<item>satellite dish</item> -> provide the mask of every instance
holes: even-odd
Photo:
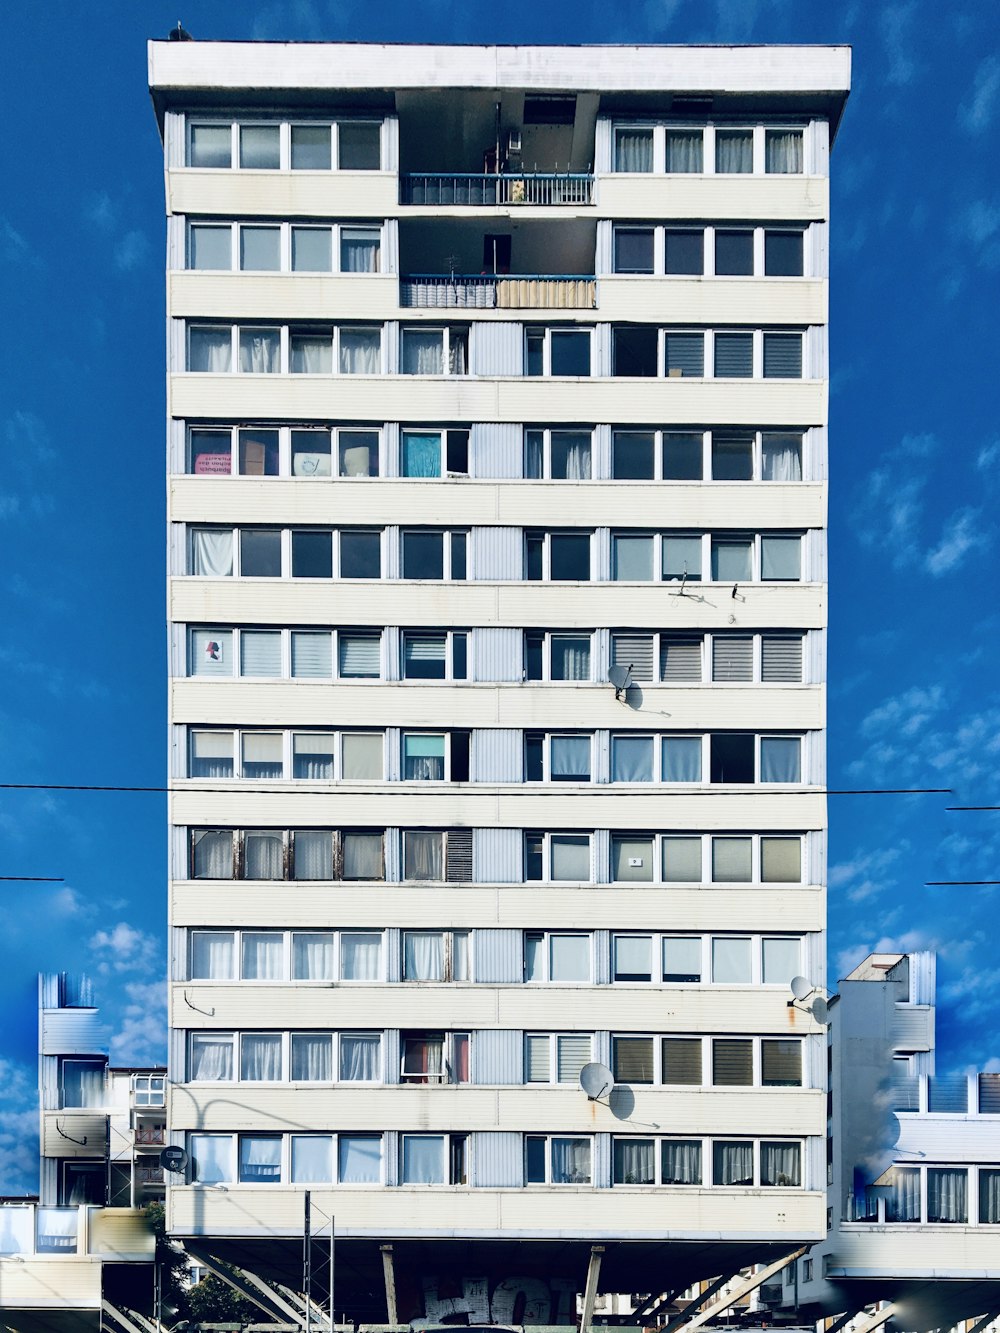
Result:
[[[589,1100],[594,1101],[612,1090],[614,1086],[614,1080],[611,1070],[605,1065],[599,1062],[589,1062],[580,1070],[579,1083]]]
[[[625,667],[618,665],[609,667],[608,678],[618,695],[627,688],[630,680],[631,666]]]
[[[816,989],[809,980],[802,976],[794,976],[790,983],[790,987],[793,998],[797,1001],[802,1001]]]
[[[166,1146],[159,1155],[159,1162],[162,1168],[172,1173],[183,1173],[188,1165],[188,1153],[182,1148],[178,1146]]]
[[[824,1025],[829,1021],[828,1004],[826,1000],[821,997],[817,997],[813,1002],[811,1006],[811,1013],[817,1023]]]

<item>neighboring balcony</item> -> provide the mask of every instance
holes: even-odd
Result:
[[[400,278],[400,305],[405,308],[520,309],[596,309],[596,277],[587,275],[539,274],[472,275],[468,274],[408,274]]]
[[[400,203],[404,205],[443,207],[485,207],[508,206],[572,207],[593,205],[594,199],[594,176],[587,173],[550,173],[526,172],[495,174],[455,173],[414,173],[400,176]]]

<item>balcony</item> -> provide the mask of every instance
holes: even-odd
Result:
[[[138,1125],[134,1132],[134,1139],[136,1146],[165,1146],[165,1128],[161,1125]]]
[[[400,203],[404,205],[442,207],[487,207],[510,206],[571,207],[592,205],[594,201],[594,176],[587,173],[554,173],[525,172],[496,174],[454,173],[413,173],[400,177]]]
[[[408,274],[400,278],[400,305],[405,308],[516,309],[596,309],[596,278],[587,275],[517,274]]]

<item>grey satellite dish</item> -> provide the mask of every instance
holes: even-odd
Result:
[[[185,1170],[189,1161],[187,1152],[179,1146],[167,1146],[160,1152],[159,1159],[161,1167],[172,1173],[181,1173]]]
[[[611,1070],[601,1062],[589,1062],[580,1070],[579,1083],[589,1100],[594,1101],[611,1092],[614,1086],[614,1080]]]
[[[811,1013],[818,1024],[825,1025],[829,1020],[828,1005],[826,1000],[821,997],[817,997],[813,1002],[811,1006]]]
[[[890,1113],[887,1120],[886,1135],[886,1140],[891,1148],[896,1148],[898,1144],[901,1133],[901,1123],[898,1117],[895,1113]]]
[[[620,698],[627,689],[630,681],[631,671],[631,666],[625,667],[618,665],[609,667],[608,678],[615,691],[616,697]]]
[[[802,976],[796,976],[791,979],[790,987],[794,1000],[801,1002],[816,989],[809,980]]]

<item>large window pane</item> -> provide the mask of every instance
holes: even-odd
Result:
[[[431,478],[440,477],[442,460],[441,432],[425,432],[403,431],[401,449],[402,459],[402,475],[406,477]]]
[[[588,981],[590,977],[590,937],[585,935],[554,935],[549,938],[550,954],[550,966],[549,975],[551,981]]]
[[[338,651],[339,673],[342,678],[378,678],[380,674],[381,640],[378,634],[357,634],[341,632],[339,636],[339,647]]]
[[[332,574],[332,534],[328,531],[299,530],[292,532],[291,538],[292,550],[292,576],[298,578],[330,578]]]
[[[283,738],[280,732],[244,732],[242,738],[242,774],[245,779],[281,779],[284,773],[283,754]]]
[[[712,1043],[713,1075],[713,1084],[717,1086],[750,1086],[753,1081],[753,1042],[749,1039],[716,1038]]]
[[[656,326],[640,325],[619,325],[614,328],[612,336],[613,364],[612,372],[614,376],[631,377],[655,377],[658,372],[657,347],[658,333]]]
[[[703,438],[701,433],[673,432],[663,432],[663,479],[668,480],[701,480],[703,473]]]
[[[343,121],[338,123],[338,165],[341,170],[379,170],[381,165],[380,145],[381,141],[381,125],[377,122],[359,122]]]
[[[192,224],[189,233],[189,268],[197,270],[230,270],[232,265],[231,227],[227,225],[206,225]]]
[[[381,574],[381,536],[380,532],[342,531],[340,535],[340,578],[345,579],[362,579],[379,578]]]
[[[704,232],[700,230],[673,229],[668,227],[665,232],[665,272],[669,275],[702,275],[704,268]]]
[[[333,1158],[332,1151],[333,1141],[331,1136],[321,1135],[293,1135],[291,1139],[291,1183],[328,1183],[332,1181]]]
[[[376,1082],[382,1079],[381,1058],[381,1039],[378,1033],[342,1033],[340,1039],[339,1077],[341,1081]]]
[[[373,431],[340,431],[338,437],[338,474],[347,477],[375,477],[379,475],[379,440],[378,433]]]
[[[299,881],[313,881],[332,880],[334,871],[333,858],[333,839],[330,831],[316,830],[297,830],[294,836],[293,878]]]
[[[611,780],[617,782],[651,782],[653,778],[653,738],[648,736],[613,736],[611,742]]]
[[[761,1043],[761,1085],[767,1087],[780,1086],[802,1086],[802,1043],[796,1040],[784,1039],[763,1039]]]
[[[553,581],[588,581],[590,577],[590,534],[552,533],[550,537],[550,576]]]
[[[553,1138],[551,1142],[551,1180],[553,1184],[591,1184],[591,1147],[589,1139]]]
[[[402,1160],[401,1183],[427,1185],[444,1184],[444,1136],[424,1136],[404,1135],[402,1142]]]
[[[753,132],[749,129],[726,130],[719,128],[716,131],[716,172],[724,174],[744,174],[751,173],[753,169]]]
[[[252,429],[239,431],[238,469],[241,475],[258,476],[277,476],[279,472],[279,442],[278,431],[270,430]]]
[[[381,934],[374,932],[346,932],[341,935],[341,976],[342,980],[361,981],[375,981],[381,979]]]
[[[189,453],[189,472],[200,475],[229,475],[232,469],[232,445],[230,432],[192,430],[190,434]]]
[[[193,124],[190,129],[189,166],[202,168],[229,169],[232,165],[232,127],[228,124]]]
[[[240,639],[240,673],[244,676],[253,677],[276,678],[281,676],[281,631],[255,631],[243,630]]]
[[[761,537],[761,576],[763,580],[797,581],[801,575],[801,537],[771,536],[766,535]]]
[[[313,227],[293,226],[291,230],[291,266],[293,271],[322,272],[331,272],[332,264],[331,231],[328,227],[321,228]]]
[[[752,230],[730,230],[716,229],[715,236],[716,247],[715,260],[715,273],[720,276],[752,276],[754,269],[754,238]]]
[[[346,733],[343,738],[343,777],[347,780],[381,780],[384,774],[383,748],[384,748],[382,733]]]
[[[614,963],[613,971],[614,981],[631,981],[648,982],[652,980],[652,937],[647,935],[620,935],[614,937],[613,946]]]
[[[279,880],[284,878],[284,841],[281,833],[273,830],[248,830],[244,835],[244,854],[243,875],[244,879],[261,880]]]
[[[578,480],[591,478],[591,436],[589,432],[552,431],[550,438],[550,474],[553,479]]]
[[[331,166],[331,129],[329,125],[291,125],[291,166],[293,170],[329,170]]]
[[[281,1137],[277,1135],[241,1135],[239,1150],[239,1182],[262,1184],[280,1182],[281,1166]]]
[[[733,1141],[717,1140],[713,1145],[713,1184],[718,1185],[753,1185],[753,1144],[748,1141]]]
[[[744,937],[717,937],[712,940],[712,980],[717,983],[750,984],[752,978],[751,939]]]
[[[702,977],[702,945],[700,937],[665,937],[662,942],[663,981],[678,983],[683,982],[692,983],[700,982]]]
[[[276,529],[251,529],[245,528],[240,530],[240,572],[242,577],[263,577],[276,578],[281,576],[281,532]]]
[[[716,378],[751,378],[753,373],[753,333],[722,333],[716,332],[714,340],[715,374]]]
[[[240,328],[239,333],[239,368],[242,374],[275,374],[281,371],[281,342],[280,331],[276,328]]]
[[[766,481],[798,481],[802,479],[802,434],[786,432],[763,432],[762,437],[762,479]]]
[[[613,1146],[614,1184],[651,1185],[656,1183],[655,1172],[655,1141],[651,1139],[615,1139]]]
[[[661,1184],[702,1184],[702,1146],[700,1140],[664,1140],[661,1144]]]
[[[616,1037],[613,1041],[613,1069],[615,1081],[629,1083],[652,1084],[654,1079],[653,1037]]]
[[[761,879],[765,882],[799,882],[801,878],[801,842],[799,838],[761,837]]]
[[[582,882],[590,882],[590,853],[589,838],[585,836],[561,835],[553,835],[550,841],[551,853],[551,879],[556,880]]]
[[[552,330],[550,334],[550,373],[554,376],[564,376],[585,377],[591,374],[590,332],[573,330]]]
[[[712,838],[712,882],[750,882],[752,875],[752,841],[750,837],[732,837],[721,836]]]
[[[662,1080],[665,1085],[699,1086],[703,1083],[702,1062],[702,1041],[696,1038],[675,1038],[665,1037],[661,1043]]]
[[[244,169],[278,169],[280,165],[280,125],[242,125],[239,129],[239,147],[240,167]]]
[[[340,245],[340,271],[344,273],[377,273],[380,269],[380,231],[376,228],[354,228],[342,227]]]
[[[652,274],[654,265],[654,230],[650,228],[616,228],[614,232],[614,255],[613,260],[614,272],[625,274]]]
[[[334,980],[334,966],[333,961],[334,937],[332,932],[309,931],[292,933],[292,974],[294,980]]]
[[[233,537],[231,529],[193,528],[190,532],[190,542],[191,550],[190,571],[193,576],[216,577],[230,577],[233,572]]]
[[[403,653],[403,673],[405,679],[446,679],[446,635],[418,635],[408,634],[404,636]]]
[[[282,1039],[279,1033],[246,1033],[241,1037],[240,1075],[241,1081],[259,1081],[274,1082],[282,1079]]]
[[[712,577],[713,581],[728,582],[748,582],[752,576],[752,543],[750,539],[731,539],[713,538],[711,547]]]
[[[615,837],[612,841],[612,865],[611,870],[612,880],[616,882],[652,882],[654,873],[654,846],[652,838],[637,838]]]
[[[193,326],[188,331],[188,370],[192,372],[217,373],[229,373],[232,369],[232,332],[230,326],[220,327]]]
[[[703,145],[704,133],[702,129],[668,129],[666,136],[666,171],[670,173],[703,173]]]
[[[333,733],[294,733],[292,739],[292,775],[294,779],[317,780],[332,780],[335,775],[335,739]]]
[[[801,781],[801,743],[798,737],[762,737],[760,741],[760,782],[796,783]]]
[[[443,781],[445,776],[445,735],[408,734],[403,736],[403,780],[418,780]]]
[[[402,563],[403,577],[409,579],[441,580],[444,576],[444,538],[441,532],[410,532],[402,533]]]
[[[443,331],[439,329],[422,330],[418,329],[403,329],[402,336],[401,372],[405,374],[422,375],[440,375],[444,373],[444,350]]]
[[[373,375],[379,373],[381,368],[381,332],[378,328],[356,329],[341,328],[339,332],[339,373]]]
[[[555,635],[551,639],[551,679],[555,681],[562,680],[590,680],[590,639]]]
[[[765,378],[789,378],[798,379],[802,377],[802,335],[798,333],[771,333],[765,332],[763,336],[763,374]]]
[[[668,837],[663,839],[662,853],[663,857],[663,878],[665,882],[697,883],[702,880],[702,846],[700,837]]]
[[[665,581],[687,578],[696,581],[702,578],[702,542],[699,536],[678,536],[664,536],[662,556],[663,564],[662,574]]]
[[[801,971],[800,950],[800,941],[796,939],[778,937],[763,939],[763,968],[762,979],[765,984],[774,984],[786,985]]]
[[[675,333],[667,331],[664,336],[665,352],[665,372],[668,377],[702,377],[704,373],[704,335],[700,333]]]
[[[227,879],[233,877],[233,836],[230,830],[196,830],[193,836],[193,855],[192,874],[193,878]]]
[[[968,1209],[967,1194],[968,1174],[966,1169],[944,1168],[927,1168],[927,1221],[931,1223],[966,1223],[968,1219]]]
[[[793,1143],[762,1141],[760,1150],[761,1154],[761,1169],[760,1182],[762,1186],[796,1187],[801,1185],[801,1145]]]
[[[554,735],[550,741],[550,776],[552,781],[589,781],[591,773],[591,740],[589,736],[566,736]]]
[[[254,932],[244,931],[242,935],[241,960],[241,977],[246,980],[281,980],[284,976],[284,938],[282,932]]]
[[[306,333],[293,331],[290,335],[290,372],[294,374],[331,374],[333,369],[333,336],[327,332],[318,332]]]
[[[631,432],[615,431],[613,438],[613,459],[612,472],[615,479],[650,480],[654,479],[654,453],[655,437],[652,432]]]
[[[444,939],[441,932],[427,932],[405,931],[403,935],[403,980],[434,981],[442,981],[444,977]]]
[[[242,225],[240,229],[240,269],[246,271],[279,271],[281,267],[280,248],[280,228],[275,226],[258,226]]]
[[[435,832],[405,831],[404,836],[404,879],[420,881],[440,881],[444,879],[442,834]]]
[[[753,434],[744,432],[715,431],[712,435],[712,476],[714,480],[746,481],[753,479]]]
[[[667,782],[677,782],[696,783],[702,781],[702,741],[700,737],[667,737],[662,738],[662,781]]]
[[[380,1182],[381,1164],[381,1137],[376,1135],[349,1135],[339,1134],[338,1139],[338,1178],[341,1184],[376,1184]]]
[[[767,173],[789,174],[803,172],[803,133],[801,129],[788,130],[768,129],[765,133],[765,169]]]
[[[803,235],[802,231],[788,232],[766,230],[765,237],[764,270],[766,276],[803,276]]]
[[[612,576],[615,581],[651,581],[653,576],[653,538],[649,536],[614,536],[613,540],[612,561]]]
[[[189,1139],[189,1145],[191,1156],[191,1179],[202,1184],[220,1183],[233,1181],[235,1177],[235,1143],[232,1135],[192,1134]]]
[[[197,931],[192,934],[191,955],[191,979],[230,980],[235,976],[235,953],[234,934],[230,931]]]
[[[624,173],[650,173],[653,168],[653,129],[649,127],[617,127],[615,131],[614,150],[614,171]]]

